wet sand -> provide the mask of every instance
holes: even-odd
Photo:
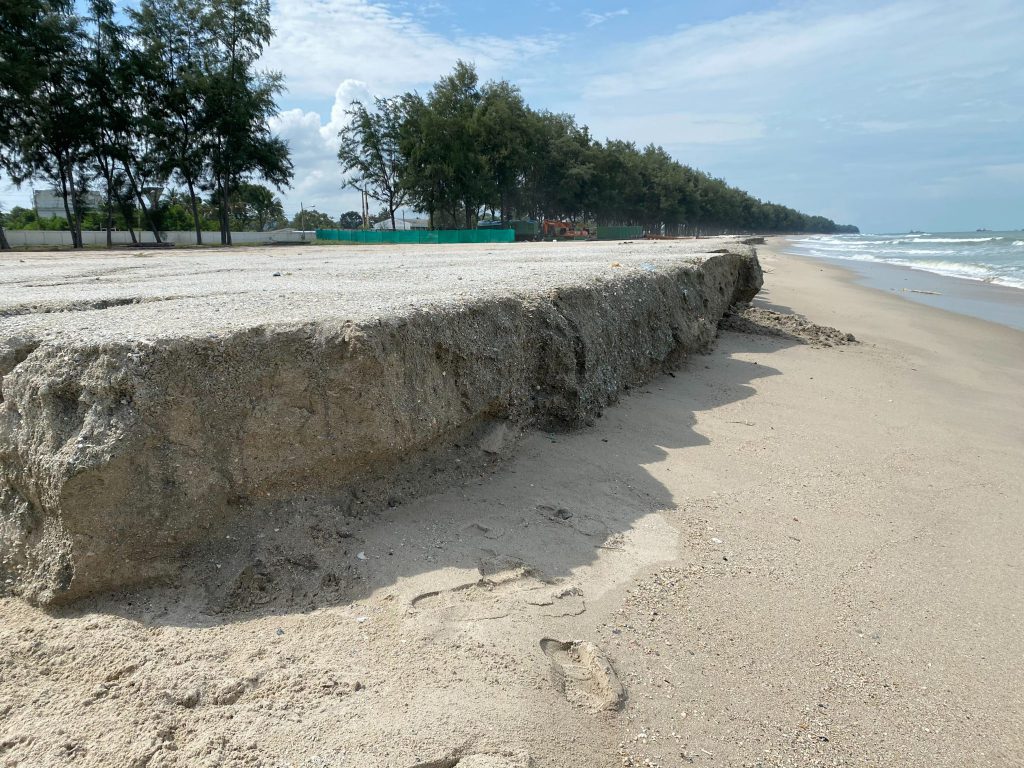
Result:
[[[814,262],[828,264],[855,275],[858,283],[930,306],[1004,325],[1024,332],[1024,290],[994,283],[942,275],[901,265],[844,259],[798,256]],[[787,254],[792,252],[784,238],[772,238],[772,247]]]

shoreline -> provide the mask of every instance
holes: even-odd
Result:
[[[824,263],[852,274],[857,283],[884,292],[894,294],[917,303],[1024,331],[1024,289],[969,278],[943,274],[892,263],[807,255],[793,251],[790,237],[770,237],[765,240],[768,248],[780,250],[790,257],[807,260],[811,263]]]
[[[624,766],[887,765],[916,768],[1017,765],[1024,761],[1024,606],[1019,585],[1024,563],[1024,477],[1024,333],[915,302],[860,284],[850,270],[782,253],[770,245],[759,249],[766,286],[753,303],[855,334],[860,344],[816,349],[790,339],[723,331],[712,349],[636,389],[583,430],[563,433],[529,432],[509,458],[427,497],[411,499],[379,512],[326,510],[314,530],[299,507],[273,518],[302,557],[274,551],[261,562],[223,562],[241,573],[230,608],[208,614],[203,584],[97,598],[73,609],[42,610],[15,599],[0,599],[0,754],[13,764],[95,766],[117,763],[413,766],[466,764],[503,768],[620,768]],[[328,568],[323,553],[332,552],[345,567]]]

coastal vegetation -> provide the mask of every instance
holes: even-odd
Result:
[[[856,232],[858,228],[759,199],[708,174],[676,161],[661,147],[611,139],[599,141],[571,115],[530,108],[517,87],[506,81],[480,82],[473,65],[460,61],[451,73],[437,81],[425,96],[415,92],[351,104],[338,155],[347,184],[368,194],[382,205],[381,217],[394,221],[394,211],[405,203],[428,214],[433,227],[473,227],[480,218],[547,218],[612,225],[641,225],[649,232],[670,235],[733,232]]]
[[[106,231],[118,225],[130,228],[141,219],[157,239],[174,202],[159,199],[170,181],[184,192],[190,226],[201,243],[206,220],[201,209],[201,193],[208,193],[222,243],[230,243],[232,218],[237,216],[236,196],[244,192],[246,183],[258,177],[281,190],[294,175],[287,144],[269,128],[283,84],[280,74],[258,70],[255,65],[272,36],[269,0],[146,0],[117,10],[112,0],[21,0],[0,5],[0,99],[5,115],[0,124],[0,169],[17,184],[30,180],[48,183],[64,201],[65,219],[76,246],[81,246],[88,190],[101,186]]]

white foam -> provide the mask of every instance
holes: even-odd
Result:
[[[962,238],[928,238],[919,237],[902,242],[948,243],[986,242],[1003,239],[1000,237]]]
[[[1001,276],[990,281],[994,283],[1019,289],[1024,289],[1024,279],[1020,279],[1011,277]]]
[[[1010,238],[996,235],[979,237],[933,237],[893,235],[873,235],[870,240],[853,237],[816,236],[792,242],[794,251],[816,257],[875,263],[887,263],[940,275],[998,284],[1024,290],[1024,265],[1016,249],[1024,246],[1024,240],[1013,240],[1014,254],[1009,253]],[[973,253],[986,255],[985,261],[972,259]],[[979,250],[974,250],[978,243],[989,243]]]
[[[974,264],[954,262],[941,262],[937,261],[894,259],[890,263],[899,264],[913,269],[957,277],[967,277],[975,279],[987,279],[995,276],[991,266],[983,264]]]

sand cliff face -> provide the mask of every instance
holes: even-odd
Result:
[[[762,285],[757,257],[746,252],[716,254],[701,261],[628,272],[607,281],[582,280],[558,289],[484,298],[459,305],[351,321],[317,317],[305,323],[255,323],[227,334],[169,333],[157,339],[125,335],[113,340],[13,335],[0,342],[0,590],[41,603],[55,603],[172,574],[186,552],[221,533],[234,517],[253,514],[260,504],[307,494],[337,492],[362,477],[385,477],[420,451],[443,449],[495,422],[571,430],[630,387],[712,343],[719,319],[734,302],[749,301]]]

